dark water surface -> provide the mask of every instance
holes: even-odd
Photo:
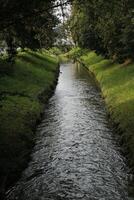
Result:
[[[93,78],[89,76],[86,70],[70,63],[61,65],[61,72],[55,93],[49,102],[48,107],[45,111],[44,119],[37,129],[37,140],[32,155],[32,159],[27,169],[23,172],[22,177],[18,182],[11,190],[7,192],[7,199],[10,200],[88,200],[128,200],[127,187],[128,170],[123,157],[120,152],[120,147],[117,141],[116,135],[114,130],[108,121],[104,104],[99,91],[95,85]]]

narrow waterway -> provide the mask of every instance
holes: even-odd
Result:
[[[7,199],[10,200],[128,200],[127,189],[127,177],[127,167],[123,156],[121,155],[117,137],[115,131],[109,121],[108,121],[104,102],[98,89],[92,77],[88,74],[86,70],[79,66],[70,63],[61,65],[59,81],[55,93],[50,100],[44,114],[44,119],[37,129],[37,140],[32,155],[32,159],[27,169],[23,172],[22,177],[13,188],[10,189],[7,193]]]

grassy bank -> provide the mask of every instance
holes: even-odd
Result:
[[[15,64],[8,64],[4,60],[0,59],[0,176],[1,182],[0,184],[1,192],[13,181],[14,181],[22,169],[25,165],[29,156],[28,156],[34,143],[35,133],[34,133],[36,122],[40,119],[40,115],[43,110],[44,104],[47,100],[52,92],[56,83],[56,79],[58,75],[58,62],[56,58],[49,55],[45,53],[41,53],[37,52],[27,51],[19,54],[16,59]]]
[[[82,62],[91,71],[95,76],[99,84],[106,102],[106,104],[110,113],[110,115],[113,120],[118,126],[118,127],[121,132],[121,136],[123,140],[123,144],[126,148],[129,155],[128,156],[130,165],[134,168],[134,63],[125,66],[118,64],[112,62],[112,61],[105,59],[101,56],[95,55],[97,54],[93,52],[89,52],[80,58]]]

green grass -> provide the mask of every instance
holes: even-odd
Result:
[[[44,103],[48,98],[55,84],[58,70],[58,62],[56,58],[46,53],[42,53],[36,52],[29,51],[20,53],[17,57],[14,65],[9,64],[4,60],[0,59],[0,170],[1,186],[6,178],[9,179],[8,183],[14,179],[21,169],[24,164],[25,166],[27,156],[29,153],[34,143],[34,131],[37,120],[40,118],[40,113],[43,111]]]
[[[91,72],[93,72],[100,85],[104,99],[105,97],[106,104],[111,114],[111,116],[115,123],[117,123],[119,127],[122,132],[122,136],[125,144],[129,151],[130,164],[134,167],[134,63],[127,66],[123,66],[119,64],[113,63],[112,61],[105,59],[101,56],[97,56],[95,52],[89,52],[89,53],[81,57],[82,62],[86,65]]]

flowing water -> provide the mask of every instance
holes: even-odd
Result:
[[[78,66],[70,63],[61,65],[61,71],[58,84],[55,93],[50,100],[44,114],[44,119],[37,129],[37,140],[32,155],[32,159],[27,169],[23,172],[22,177],[13,188],[10,189],[7,193],[7,199],[10,200],[87,200],[128,200],[127,187],[128,170],[124,158],[121,154],[117,136],[112,126],[108,120],[104,102],[98,89],[93,79],[86,70]]]

